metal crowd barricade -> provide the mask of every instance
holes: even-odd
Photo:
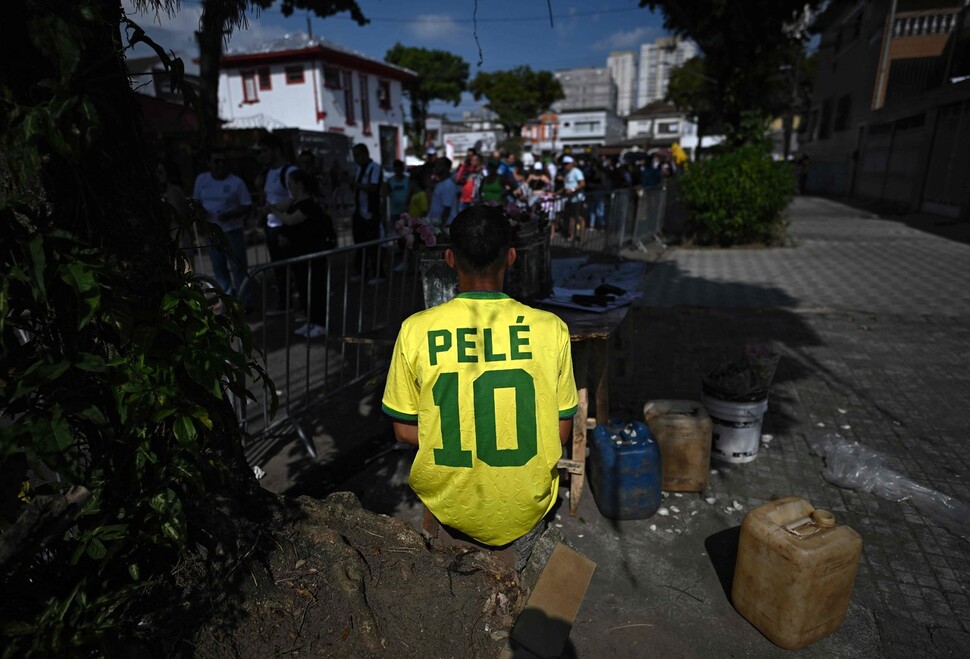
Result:
[[[637,187],[615,189],[611,191],[593,190],[586,194],[586,205],[589,219],[596,217],[597,221],[594,225],[588,223],[584,239],[579,243],[570,243],[559,230],[551,243],[558,247],[576,247],[585,251],[616,252],[631,245],[645,250],[645,243],[659,238],[666,206],[667,191],[664,185],[655,189],[644,189]],[[543,198],[542,207],[549,213],[550,221],[559,222],[560,228],[566,198],[560,195]]]
[[[637,194],[635,221],[629,238],[633,245],[642,250],[646,250],[646,243],[654,241],[660,241],[660,235],[662,231],[662,225],[666,210],[667,196],[667,186],[664,184],[655,188],[639,188]]]
[[[253,286],[260,320],[253,325],[254,338],[260,347],[263,364],[274,386],[279,405],[276,415],[271,415],[272,392],[268,383],[253,383],[251,390],[257,402],[256,409],[243,409],[240,414],[244,427],[257,441],[288,428],[296,433],[308,455],[316,457],[313,441],[300,418],[335,394],[363,381],[386,368],[397,331],[404,318],[423,307],[415,258],[410,252],[399,253],[397,236],[259,265],[251,269],[245,287]],[[323,319],[324,336],[297,335],[295,331],[313,319]],[[307,304],[304,309],[294,295],[301,287],[305,286]],[[272,309],[272,302],[280,296],[276,286],[283,287],[283,309]],[[395,257],[401,257],[409,266],[408,273],[395,268]],[[379,281],[373,278],[374,266],[381,274]],[[327,309],[320,313],[320,304],[325,304]]]

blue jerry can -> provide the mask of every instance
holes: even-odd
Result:
[[[660,506],[662,473],[660,451],[654,436],[646,425],[638,420],[622,426],[614,422],[609,426],[599,424],[593,430],[587,474],[594,497],[600,512],[606,517],[613,519],[643,519],[652,516]]]

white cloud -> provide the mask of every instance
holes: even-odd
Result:
[[[591,44],[591,48],[595,50],[608,50],[637,48],[644,43],[651,42],[663,33],[658,27],[642,26],[630,30],[623,30],[615,32],[600,40]]]
[[[132,0],[123,0],[122,5],[130,18],[146,31],[149,36],[165,49],[183,53],[189,52],[194,54],[197,50],[194,33],[198,30],[202,10],[200,5],[182,1],[180,8],[169,14],[154,11],[138,12],[134,9]],[[228,41],[228,51],[240,51],[278,40],[289,32],[286,28],[263,21],[253,14],[248,14],[246,26],[235,29]],[[151,53],[145,46],[135,46],[134,56],[143,56]]]
[[[129,18],[143,29],[150,38],[167,50],[182,52],[189,50],[194,50],[194,33],[198,30],[201,7],[185,3],[170,15],[163,11],[156,12],[152,11],[139,12],[134,8],[132,0],[123,0],[122,6]],[[133,56],[144,56],[152,53],[149,48],[143,45],[137,45],[134,50]]]
[[[413,21],[408,23],[408,30],[415,38],[425,41],[452,41],[465,33],[465,29],[455,22],[451,16],[440,14],[429,14],[415,17]]]

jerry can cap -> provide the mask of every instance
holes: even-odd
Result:
[[[811,517],[817,526],[824,528],[834,528],[836,525],[834,514],[829,511],[821,509],[816,509],[811,513]]]
[[[833,528],[836,526],[835,518],[832,512],[820,509],[815,509],[807,516],[796,520],[787,524],[783,527],[787,532],[797,537],[804,537],[812,535],[820,531]]]

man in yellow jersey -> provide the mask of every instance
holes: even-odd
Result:
[[[577,404],[568,328],[557,316],[519,303],[501,292],[505,273],[516,259],[509,219],[499,206],[474,205],[459,213],[450,227],[451,246],[444,253],[449,266],[457,270],[460,293],[455,299],[409,317],[403,324],[396,341],[382,403],[383,410],[392,417],[397,440],[418,446],[409,484],[435,518],[452,534],[492,547],[512,546],[516,569],[522,570],[557,498],[558,474],[556,467],[566,440],[570,437]]]

